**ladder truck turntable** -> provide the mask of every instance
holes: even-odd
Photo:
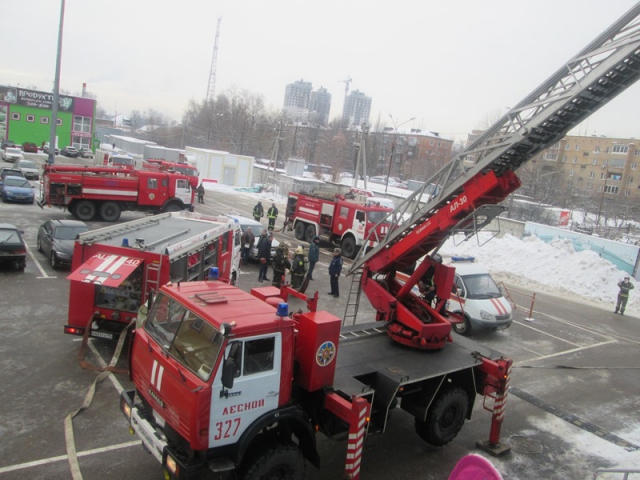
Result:
[[[218,218],[189,212],[175,212],[161,214],[86,232],[79,235],[75,243],[72,261],[72,273],[67,277],[70,281],[68,322],[64,328],[64,333],[82,336],[89,327],[89,336],[115,340],[123,328],[137,318],[139,308],[163,285],[169,282],[186,282],[205,279],[212,267],[217,268],[217,274],[221,281],[235,284],[239,273],[241,231],[238,224],[227,217]]]
[[[349,273],[377,310],[377,323],[350,325],[327,312],[316,310],[318,295],[309,298],[287,286],[257,288],[248,293],[216,280],[162,286],[145,321],[134,333],[130,355],[130,375],[136,389],[121,393],[120,406],[131,427],[165,470],[167,478],[194,478],[202,472],[235,472],[240,479],[303,478],[305,459],[317,467],[320,463],[315,432],[320,432],[331,438],[347,438],[346,478],[359,479],[364,440],[375,433],[384,433],[394,407],[413,415],[417,436],[435,446],[447,445],[470,416],[477,395],[484,397],[483,407],[492,413],[489,439],[477,445],[496,456],[510,449],[499,443],[512,360],[469,339],[451,334],[451,318],[443,307],[450,292],[454,270],[435,263],[438,302],[433,309],[410,291],[432,262],[424,261],[403,285],[395,280],[395,273],[435,250],[450,234],[461,233],[468,239],[502,211],[495,205],[520,185],[514,170],[566,134],[570,129],[640,78],[640,3],[634,7],[507,114],[425,185],[436,184],[443,187],[427,204],[420,203],[420,190],[392,212],[390,232],[369,253],[361,252]],[[287,298],[291,295],[307,300],[307,311],[288,314]],[[467,155],[476,157],[469,169],[462,162]]]
[[[189,177],[178,173],[138,170],[127,168],[74,165],[45,165],[42,180],[42,198],[38,205],[56,206],[66,208],[73,215],[83,221],[88,221],[98,215],[103,221],[116,222],[123,210],[138,210],[156,213],[187,209],[193,211],[193,192]]]

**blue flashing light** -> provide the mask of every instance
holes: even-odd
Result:
[[[475,261],[475,257],[471,256],[452,256],[451,259],[452,262],[473,262]]]
[[[276,314],[277,316],[284,317],[288,316],[288,304],[283,302],[278,304],[278,306]]]
[[[122,247],[129,247],[129,245],[128,238],[123,238],[122,243]]]
[[[212,267],[209,269],[208,278],[210,280],[218,280],[219,276],[219,271],[218,267]]]

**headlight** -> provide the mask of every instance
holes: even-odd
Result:
[[[480,315],[483,320],[490,321],[494,321],[494,319],[493,315],[483,310],[481,310],[480,313]]]
[[[129,422],[131,421],[131,406],[123,399],[121,399],[121,410]]]
[[[71,255],[69,254],[57,251],[56,252],[56,256],[61,259],[67,259],[71,258]]]
[[[177,461],[169,454],[167,454],[165,462],[165,466],[167,470],[172,476],[177,477],[178,467]]]

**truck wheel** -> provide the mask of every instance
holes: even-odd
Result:
[[[245,480],[302,480],[305,475],[305,462],[299,447],[291,443],[281,443],[266,449],[257,456],[252,459],[241,472],[240,479]]]
[[[175,203],[171,203],[165,207],[164,212],[177,212],[183,210],[183,209],[179,204]]]
[[[304,240],[305,231],[306,227],[306,224],[302,222],[297,222],[295,226],[294,233],[296,239],[299,240]]]
[[[426,421],[415,419],[415,429],[420,438],[426,442],[434,446],[443,446],[449,443],[455,437],[462,427],[466,417],[468,406],[468,395],[462,388],[452,388],[440,393],[429,409]]]
[[[100,217],[105,221],[110,222],[114,222],[119,219],[121,214],[121,209],[117,202],[108,201],[103,203],[100,207]]]
[[[308,225],[305,230],[305,238],[304,238],[307,243],[312,243],[314,238],[316,235],[316,230],[314,225]]]
[[[86,200],[82,200],[76,204],[73,210],[73,214],[80,220],[85,221],[89,221],[95,216],[96,212],[96,207],[94,203],[90,201]]]
[[[350,259],[355,259],[358,249],[355,240],[352,236],[347,236],[342,240],[341,245],[342,254],[346,257]]]
[[[457,334],[465,336],[469,335],[471,331],[471,326],[469,318],[467,315],[463,315],[464,323],[461,323],[453,324],[453,329]]]

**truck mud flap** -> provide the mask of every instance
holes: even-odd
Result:
[[[112,360],[109,365],[102,367],[98,367],[90,363],[85,360],[86,350],[89,336],[95,336],[99,338],[103,338],[102,336],[94,334],[103,332],[97,332],[91,333],[92,318],[88,323],[87,327],[84,332],[80,349],[78,353],[78,359],[79,363],[82,368],[90,371],[120,373],[128,373],[128,370],[115,367],[115,365],[121,353],[128,331],[135,322],[133,319],[120,333],[114,354]]]

